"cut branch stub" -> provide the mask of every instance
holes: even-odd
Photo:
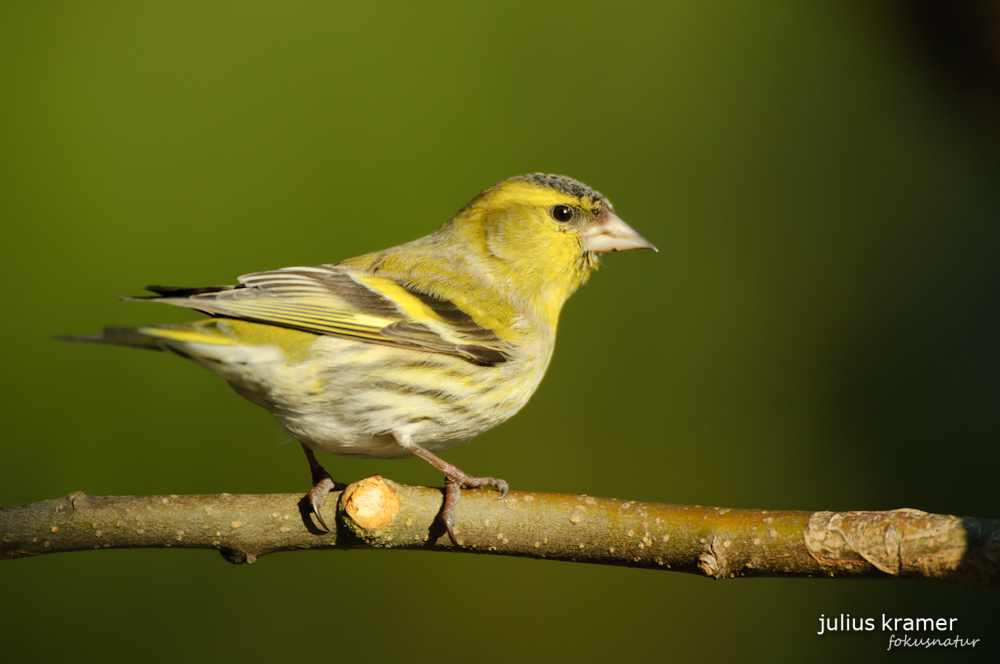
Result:
[[[338,502],[338,513],[346,527],[359,538],[373,546],[384,546],[392,540],[391,533],[384,533],[383,529],[393,523],[400,511],[400,497],[395,484],[377,475],[356,482],[343,491]]]

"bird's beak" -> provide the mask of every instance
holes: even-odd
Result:
[[[590,252],[601,253],[647,248],[658,251],[654,245],[647,239],[624,222],[612,212],[604,212],[593,225],[581,233],[583,249]]]

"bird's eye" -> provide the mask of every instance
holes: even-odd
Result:
[[[562,223],[570,222],[574,215],[574,209],[567,205],[555,205],[550,210],[550,214],[555,221]]]

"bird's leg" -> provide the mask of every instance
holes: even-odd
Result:
[[[499,499],[506,497],[510,488],[505,480],[489,477],[476,477],[468,474],[417,444],[407,435],[393,435],[397,444],[428,462],[440,471],[445,477],[445,498],[442,514],[443,521],[450,538],[454,544],[459,545],[454,530],[456,521],[455,508],[461,495],[461,490],[489,486],[493,487],[501,493]]]
[[[322,502],[323,496],[335,488],[335,483],[331,476],[322,466],[317,460],[313,451],[302,443],[302,448],[305,453],[310,466],[313,484],[313,488],[307,495],[312,511],[320,525],[326,530],[330,532],[330,529],[323,520],[321,513]]]

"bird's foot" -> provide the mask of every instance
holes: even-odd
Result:
[[[320,465],[311,449],[302,444],[302,446],[310,465],[313,487],[306,496],[309,505],[318,522],[326,531],[332,532],[323,519],[321,512],[323,496],[336,488],[336,484],[329,473]]]
[[[445,500],[442,512],[442,519],[451,540],[457,546],[458,542],[454,529],[456,523],[455,508],[461,495],[462,489],[479,488],[489,486],[494,488],[500,492],[499,500],[505,498],[510,490],[507,481],[491,477],[477,477],[469,475],[449,463],[450,469],[441,471],[445,473]]]
[[[447,462],[423,447],[413,442],[409,435],[399,434],[393,434],[396,441],[400,446],[432,464],[436,468],[445,476],[445,498],[442,514],[442,519],[451,540],[455,546],[459,545],[454,529],[456,523],[455,508],[461,495],[461,490],[491,486],[501,492],[500,500],[508,495],[509,487],[506,481],[491,477],[479,477],[471,476],[455,466]]]
[[[321,512],[323,497],[328,493],[335,488],[335,482],[327,473],[325,477],[316,482],[312,490],[307,494],[306,498],[309,503],[311,510],[319,524],[322,528],[329,532],[331,531],[323,519]]]

